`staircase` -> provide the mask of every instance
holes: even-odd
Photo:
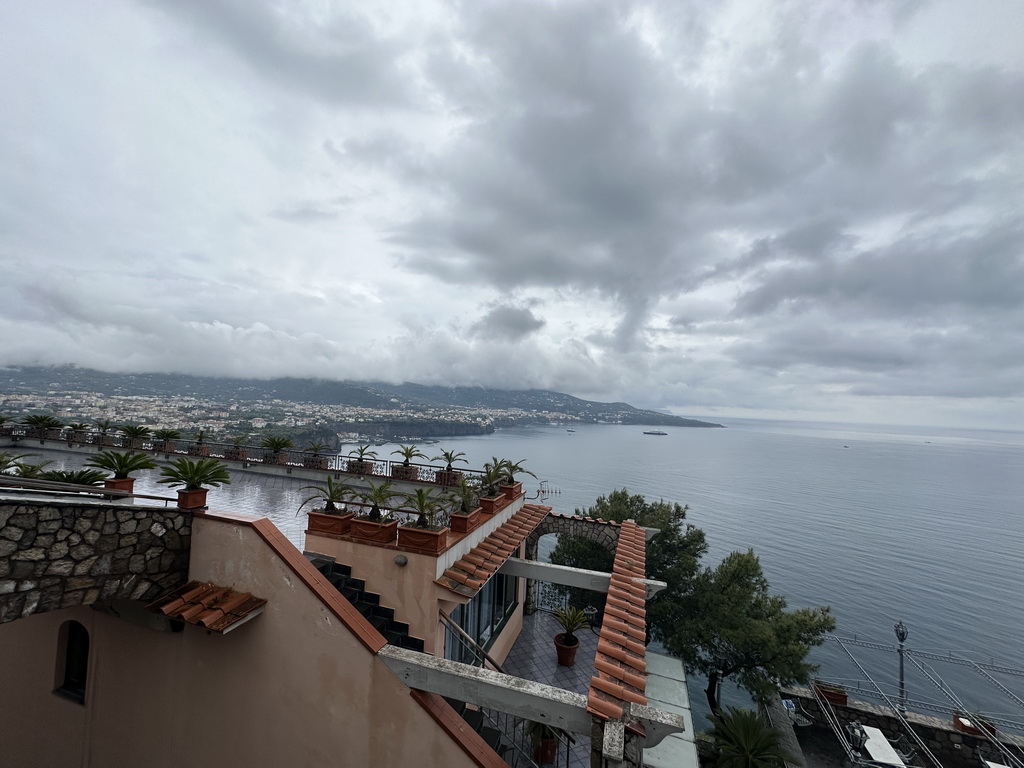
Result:
[[[366,590],[364,580],[353,577],[349,566],[320,555],[306,553],[306,557],[329,582],[384,636],[388,643],[403,648],[420,652],[424,652],[424,641],[409,635],[409,624],[395,620],[394,609],[380,605],[380,595]]]

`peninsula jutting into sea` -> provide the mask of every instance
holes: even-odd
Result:
[[[633,407],[626,403],[600,403],[546,390],[506,390],[478,387],[449,387],[300,378],[242,379],[155,373],[114,374],[73,366],[51,367],[12,367],[0,369],[0,413],[10,417],[44,411],[66,420],[109,419],[120,422],[152,423],[184,429],[203,429],[215,435],[238,435],[266,429],[286,430],[301,436],[352,434],[368,438],[428,438],[491,433],[501,427],[560,424],[615,424],[719,428],[723,425]]]

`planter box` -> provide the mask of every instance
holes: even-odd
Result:
[[[289,455],[288,452],[281,452],[277,453],[272,453],[263,455],[262,464],[283,465],[287,464]]]
[[[248,456],[247,448],[243,447],[235,447],[233,446],[225,449],[225,459],[231,460],[242,461],[247,460]]]
[[[519,497],[523,492],[523,482],[517,482],[510,485],[502,485],[500,487],[506,498],[511,501]]]
[[[438,470],[435,475],[435,479],[438,484],[447,487],[453,487],[458,486],[463,476],[462,472],[454,470]]]
[[[952,723],[955,730],[968,735],[979,737],[983,737],[987,734],[993,736],[997,735],[997,729],[993,724],[981,718],[967,714],[961,713],[955,713],[952,718]]]
[[[451,530],[456,533],[468,533],[475,529],[480,523],[482,519],[482,509],[479,506],[467,514],[453,513],[450,516]]]
[[[114,490],[132,492],[134,491],[135,478],[129,477],[127,478],[107,478],[104,482],[104,488],[110,490]]]
[[[206,457],[210,456],[210,446],[203,444],[194,444],[190,446],[189,445],[188,454],[193,456]]]
[[[178,507],[181,509],[192,509],[205,508],[207,505],[207,497],[208,489],[199,489],[197,490],[180,490],[177,492],[178,496]]]
[[[312,533],[326,533],[340,535],[346,535],[350,533],[353,517],[353,513],[346,513],[341,515],[329,514],[322,512],[309,512],[307,532]]]
[[[308,456],[303,458],[303,467],[319,470],[327,470],[328,468],[329,461],[328,457],[322,456]]]
[[[346,464],[346,471],[351,474],[364,475],[374,475],[374,462],[370,461],[348,460]]]
[[[398,524],[397,520],[386,522],[377,522],[359,518],[352,518],[350,534],[353,539],[381,543],[391,543],[396,539]]]
[[[492,497],[484,497],[480,498],[480,506],[484,514],[493,514],[499,511],[505,507],[509,501],[504,495]]]
[[[173,453],[176,451],[176,445],[175,441],[158,441],[154,443],[154,452]]]
[[[395,465],[391,467],[391,475],[393,479],[408,481],[416,481],[419,477],[419,468],[415,466]]]
[[[436,531],[432,530],[408,527],[399,527],[398,532],[398,546],[403,549],[427,555],[439,555],[447,546],[447,535],[450,528],[446,527]]]
[[[816,682],[813,689],[822,696],[825,700],[834,705],[842,706],[846,706],[848,702],[848,695],[845,689],[836,686],[825,684],[820,684]]]

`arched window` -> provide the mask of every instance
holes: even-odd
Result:
[[[89,635],[85,627],[79,622],[72,620],[64,623],[60,629],[58,649],[56,683],[55,693],[84,705],[87,680],[89,652]]]

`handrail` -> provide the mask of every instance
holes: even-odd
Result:
[[[473,651],[483,660],[490,663],[496,671],[506,674],[499,664],[462,629],[458,624],[442,611],[438,610],[438,614],[447,628],[454,629],[458,637]]]
[[[32,478],[23,478],[16,476],[8,476],[0,475],[0,487],[35,491],[54,492],[78,495],[108,497],[131,497],[177,503],[177,498],[157,496],[95,486]]]

